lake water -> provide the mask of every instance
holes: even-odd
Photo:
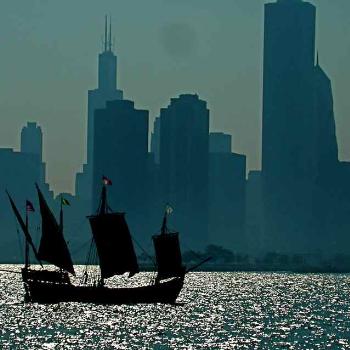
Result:
[[[186,275],[185,286],[178,299],[179,305],[137,305],[105,306],[88,304],[64,303],[53,305],[23,304],[23,288],[19,275],[0,272],[0,349],[7,349],[264,349],[350,349],[350,275],[267,273],[244,273],[198,272]],[[149,282],[150,273],[141,273],[129,280],[125,277],[113,278],[110,284],[140,284]],[[0,265],[0,269],[20,270],[20,265]]]

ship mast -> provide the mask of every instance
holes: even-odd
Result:
[[[28,269],[30,263],[29,260],[29,243],[27,237],[25,239],[25,269]],[[27,231],[29,230],[28,219],[28,214],[27,205],[26,207],[26,218],[25,224]]]
[[[93,257],[92,249],[96,249],[99,262],[100,272],[99,285],[103,287],[104,280],[115,275],[121,275],[129,271],[129,278],[139,271],[138,263],[131,236],[125,217],[124,213],[112,211],[108,205],[107,196],[107,186],[112,185],[112,181],[103,176],[103,185],[98,209],[96,214],[88,217],[92,232],[92,242],[90,250],[89,257]]]
[[[155,282],[158,283],[164,279],[175,277],[180,277],[184,276],[185,268],[182,263],[182,259],[181,254],[178,232],[170,232],[167,227],[167,219],[168,215],[172,213],[173,209],[168,203],[165,209],[160,234],[153,236],[153,241],[156,255],[157,269],[158,273]]]
[[[6,191],[13,211],[22,230],[24,235],[25,235],[26,241],[32,248],[35,256],[37,260],[40,264],[42,267],[42,263],[38,253],[35,247],[29,232],[28,228],[22,218],[13,200],[8,192]]]
[[[106,214],[108,209],[107,198],[107,189],[105,184],[103,184],[101,196],[100,205],[98,213],[100,215]]]
[[[161,230],[161,234],[163,235],[167,233],[167,216],[168,214],[166,210],[165,211],[162,224]]]

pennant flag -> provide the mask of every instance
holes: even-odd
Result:
[[[62,197],[61,198],[61,204],[64,205],[70,206],[70,202],[66,199]]]
[[[167,203],[166,208],[166,214],[169,215],[173,212],[173,208],[169,205]]]
[[[112,185],[112,181],[108,178],[104,176],[103,175],[102,180],[104,185]]]
[[[33,212],[35,211],[34,208],[33,204],[28,200],[26,200],[26,211],[29,212]]]

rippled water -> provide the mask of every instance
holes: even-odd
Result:
[[[105,306],[88,304],[66,303],[51,305],[23,304],[23,291],[20,276],[1,272],[0,277],[0,349],[7,349],[350,349],[350,275],[332,275],[268,273],[191,273],[186,277],[185,286],[178,299],[179,305],[139,305]],[[114,283],[147,283],[150,277],[150,273],[142,273],[130,281],[123,277],[113,280]],[[19,269],[19,266],[1,265],[1,269]]]

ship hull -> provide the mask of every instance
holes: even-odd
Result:
[[[58,283],[54,283],[39,281],[26,281],[24,284],[26,292],[26,302],[45,303],[74,302],[104,304],[126,304],[149,303],[159,303],[174,304],[183,286],[184,277],[178,277],[161,283],[153,284],[146,286],[131,288],[119,288],[99,287]]]

